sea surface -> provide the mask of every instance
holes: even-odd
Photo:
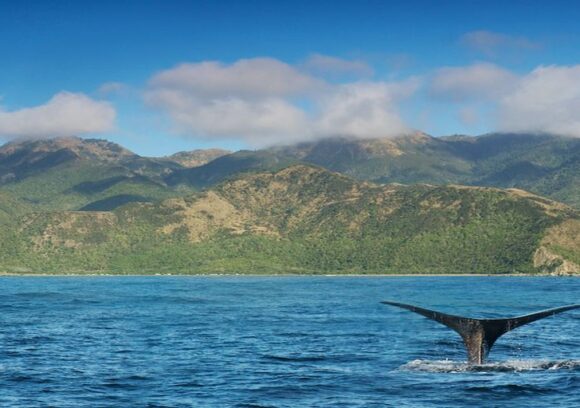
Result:
[[[160,277],[0,277],[0,407],[421,407],[580,407],[580,311],[571,311],[526,325],[501,337],[491,352],[489,364],[469,368],[464,362],[466,355],[457,333],[411,312],[380,304],[381,299],[412,303],[454,314],[481,317],[512,316],[580,302],[580,279],[527,277]]]

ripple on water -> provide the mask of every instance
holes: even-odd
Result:
[[[327,359],[327,357],[322,355],[304,356],[282,355],[264,355],[263,358],[267,360],[283,362],[316,362],[323,361]]]
[[[544,395],[557,392],[555,388],[530,384],[489,384],[491,385],[475,386],[469,386],[465,388],[465,391],[480,394],[508,394],[513,397],[527,395],[533,396],[534,395]]]

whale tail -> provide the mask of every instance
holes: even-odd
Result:
[[[487,356],[497,339],[506,333],[518,327],[535,321],[544,318],[570,310],[580,308],[580,304],[565,306],[546,310],[526,315],[511,318],[497,319],[479,319],[456,316],[422,308],[417,306],[395,302],[387,301],[381,303],[406,309],[419,314],[436,321],[456,331],[462,338],[467,350],[468,356],[468,362],[471,364],[480,364],[484,363]]]

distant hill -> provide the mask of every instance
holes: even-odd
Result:
[[[549,135],[492,134],[478,137],[441,138],[448,143],[455,155],[469,161],[473,164],[472,171],[467,177],[459,181],[467,184],[506,187],[516,187],[544,195],[580,208],[580,139]]]
[[[231,151],[220,149],[198,149],[191,151],[182,151],[169,156],[164,157],[164,159],[177,163],[186,168],[199,167],[222,156],[233,153]]]
[[[477,137],[455,136],[436,138],[418,132],[401,138],[358,140],[337,138],[253,151],[246,150],[232,153],[219,149],[197,150],[160,158],[142,157],[114,143],[97,139],[65,138],[12,142],[0,147],[0,189],[38,209],[61,210],[95,209],[109,210],[124,203],[136,201],[152,202],[209,187],[242,173],[274,170],[298,163],[313,164],[363,180],[381,183],[402,183],[459,184],[523,189],[555,199],[580,209],[580,140],[549,135],[491,134]]]
[[[174,171],[164,179],[169,185],[176,186],[182,185],[191,186],[199,189],[214,185],[221,182],[230,177],[243,173],[278,169],[301,162],[297,157],[284,151],[261,150],[255,151],[243,150],[220,157],[202,166],[188,169],[179,169]]]
[[[205,191],[181,198],[172,198],[159,203],[134,203],[122,206],[111,212],[57,212],[26,214],[19,219],[18,227],[0,229],[0,271],[64,273],[219,273],[453,273],[580,272],[579,213],[567,206],[523,191],[453,185],[439,186],[420,184],[408,186],[396,184],[380,185],[360,181],[313,166],[294,165],[274,172],[259,172],[238,176]]]
[[[448,184],[453,183],[480,186],[511,187],[523,189],[547,196],[580,208],[580,139],[546,135],[492,134],[477,137],[461,136],[435,138],[422,133],[416,133],[408,136],[392,139],[355,140],[338,138],[254,151],[242,151],[223,156],[202,166],[191,169],[177,169],[165,178],[167,183],[173,185],[186,185],[201,188],[213,185],[241,172],[268,170],[273,170],[295,163],[315,164],[359,179],[383,183],[419,183]]]
[[[178,190],[167,185],[164,180],[165,175],[183,166],[170,160],[144,158],[114,143],[102,140],[68,137],[63,138],[29,141],[15,141],[0,147],[0,190],[9,193],[36,210],[75,210],[84,208],[110,210],[116,206],[132,201],[154,201],[193,191],[189,186]]]

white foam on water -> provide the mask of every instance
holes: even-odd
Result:
[[[548,361],[546,360],[509,360],[501,362],[492,362],[479,365],[470,365],[465,362],[461,362],[449,360],[413,360],[399,367],[399,370],[406,371],[442,373],[484,372],[519,372],[549,370],[571,370],[580,369],[580,360],[575,360]]]

